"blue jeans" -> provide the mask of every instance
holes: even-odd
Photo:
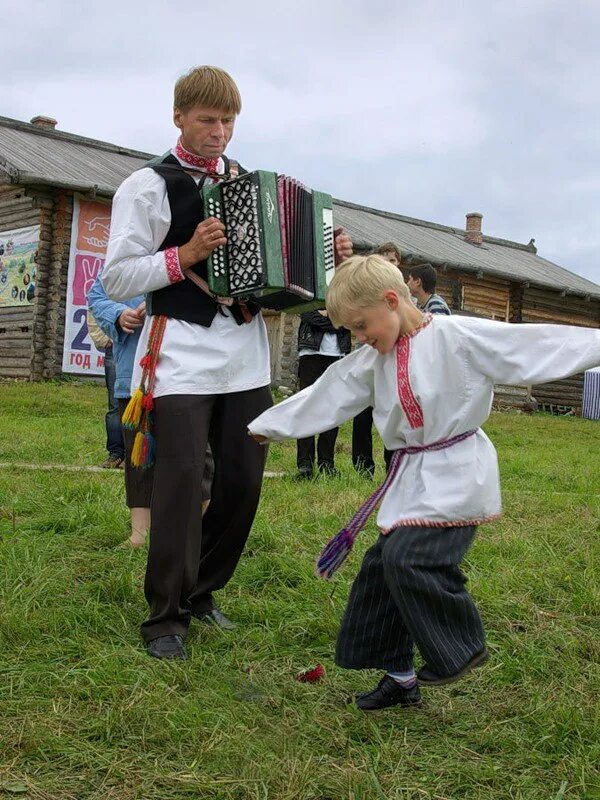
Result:
[[[113,352],[112,347],[107,347],[105,353],[105,359],[104,364],[106,385],[108,393],[108,411],[106,414],[105,419],[107,438],[106,447],[110,456],[123,459],[125,455],[120,416],[117,401],[114,396],[114,390],[116,379],[116,371],[113,356]]]

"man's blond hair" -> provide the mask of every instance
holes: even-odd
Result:
[[[240,113],[242,105],[241,98],[237,85],[228,73],[217,67],[204,65],[193,69],[178,79],[175,85],[174,94],[174,108],[185,113],[195,106],[202,106],[209,109],[215,109],[236,115]]]
[[[376,305],[381,302],[386,291],[393,290],[401,297],[410,302],[410,293],[400,270],[381,256],[377,255],[360,256],[356,255],[346,260],[337,268],[328,289],[326,303],[330,320],[335,327],[341,327],[348,311]]]

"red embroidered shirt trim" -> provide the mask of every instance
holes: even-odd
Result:
[[[397,521],[392,525],[385,528],[380,528],[381,535],[387,536],[397,528],[407,526],[439,528],[476,526],[496,520],[502,517],[502,512],[498,512],[484,517],[470,519],[446,521],[436,521],[420,518],[412,518],[401,519]]]
[[[174,153],[179,160],[187,164],[212,173],[216,173],[218,169],[220,158],[205,158],[195,154],[191,153],[181,144],[181,136],[177,142]]]
[[[396,345],[397,379],[398,396],[403,410],[411,428],[416,429],[422,427],[424,422],[422,409],[415,397],[410,384],[409,368],[411,344],[411,338],[429,325],[432,320],[432,314],[425,314],[421,324],[413,331],[400,337]]]
[[[180,266],[178,256],[178,247],[171,247],[164,251],[166,270],[168,279],[171,284],[184,280],[185,276]]]

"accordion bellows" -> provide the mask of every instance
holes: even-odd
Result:
[[[203,188],[205,216],[218,218],[225,224],[227,244],[214,251],[208,261],[208,285],[216,295],[241,298],[252,297],[266,308],[277,310],[300,311],[321,307],[324,303],[327,286],[335,270],[332,199],[329,195],[309,189],[294,179],[271,172],[256,171],[225,182]]]

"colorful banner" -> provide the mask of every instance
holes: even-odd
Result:
[[[91,201],[75,195],[74,203],[69,260],[64,344],[62,371],[82,375],[104,375],[104,353],[98,350],[89,336],[87,322],[87,295],[104,263],[109,234],[111,205],[95,201]]]
[[[35,296],[36,268],[36,261],[40,227],[37,225],[13,230],[0,232],[0,307],[19,306],[24,306],[32,304]]]

